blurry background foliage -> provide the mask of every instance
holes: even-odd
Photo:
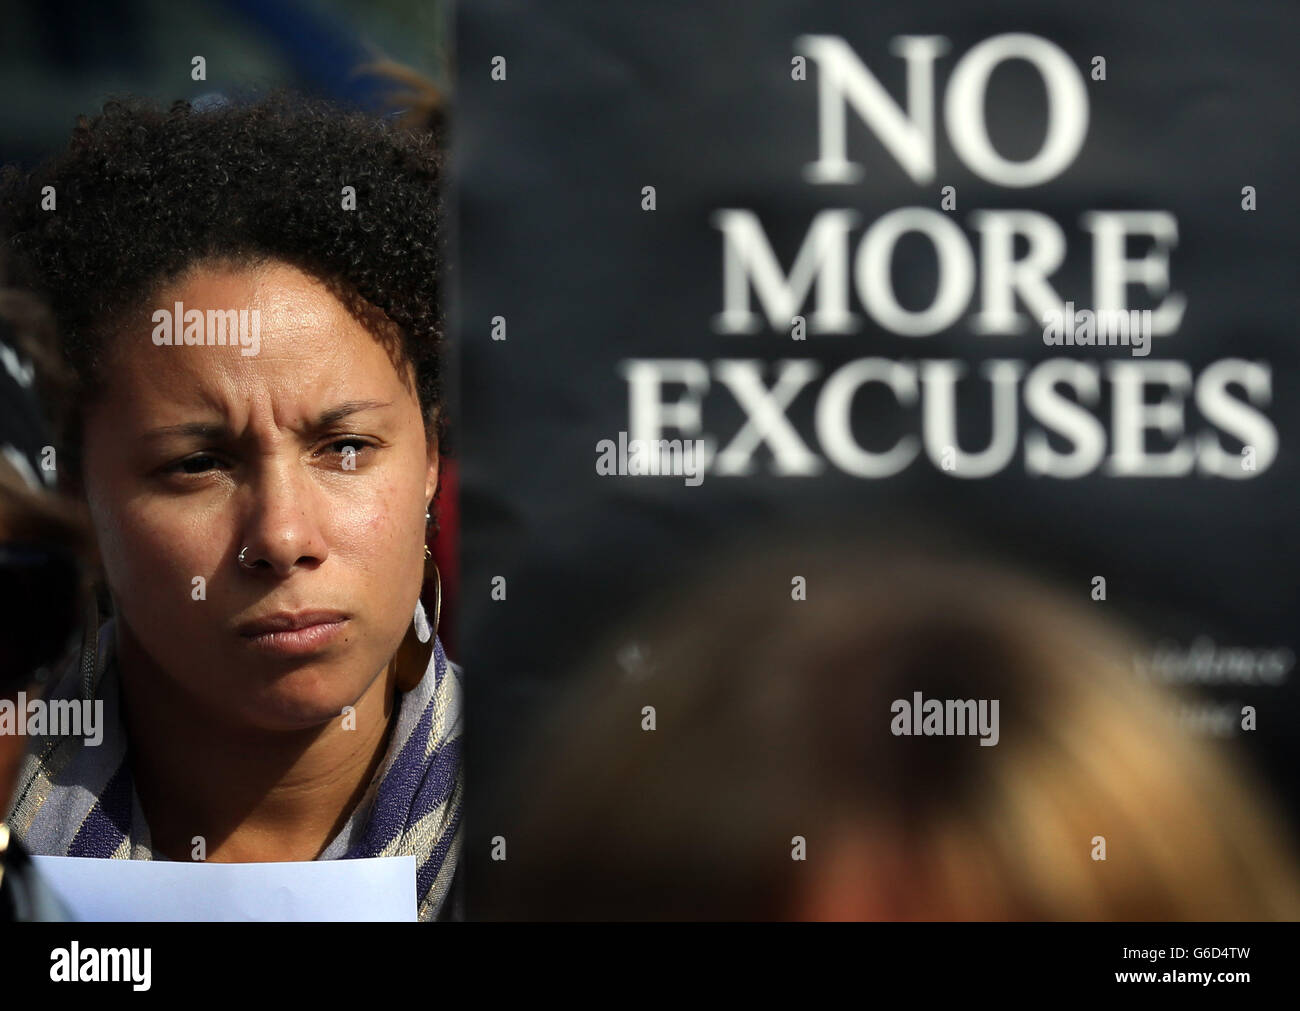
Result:
[[[111,95],[138,94],[169,102],[176,99],[209,100],[247,89],[285,86],[363,108],[382,109],[385,95],[396,89],[387,81],[353,73],[357,67],[383,57],[404,63],[446,88],[450,68],[444,0],[161,0],[6,0],[0,46],[0,160],[30,165],[63,146],[78,115],[95,113]],[[191,79],[192,57],[206,58],[206,81]]]

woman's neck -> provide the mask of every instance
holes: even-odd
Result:
[[[395,717],[395,670],[390,662],[355,703],[349,719],[335,718],[320,726],[301,731],[277,732],[238,727],[210,711],[150,659],[128,629],[118,624],[118,663],[122,685],[122,713],[128,736],[132,777],[157,855],[176,860],[204,859],[216,862],[315,860],[342,828],[382,763]]]

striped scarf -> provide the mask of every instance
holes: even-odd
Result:
[[[318,859],[343,859],[415,855],[417,911],[420,921],[463,918],[457,869],[462,834],[460,826],[463,791],[460,706],[462,670],[448,660],[437,636],[425,676],[414,689],[401,695],[396,724],[383,763],[360,803]],[[81,736],[33,736],[24,762],[7,824],[28,850],[35,854],[120,859],[155,859],[148,829],[133,784],[120,705],[120,679],[114,657],[114,619],[100,627],[98,639],[46,694],[46,701],[84,699],[103,701],[103,738],[99,746],[86,746]],[[414,621],[419,640],[426,644],[433,633],[422,606],[417,603]]]

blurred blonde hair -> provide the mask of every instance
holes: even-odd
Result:
[[[500,810],[518,809],[509,861],[496,863],[484,906],[488,916],[601,919],[782,919],[791,918],[1101,920],[1296,919],[1300,914],[1300,884],[1288,831],[1231,746],[1188,735],[1172,715],[1184,697],[1140,681],[1133,668],[1142,643],[1103,617],[1107,604],[1089,601],[1087,583],[1074,600],[998,567],[868,547],[839,546],[827,552],[754,550],[686,595],[629,623],[598,653],[527,754]],[[918,690],[927,698],[1000,699],[1000,741],[990,748],[969,737],[906,737],[890,733],[891,703]],[[615,657],[620,643],[639,641],[643,672],[631,678]],[[791,578],[806,578],[807,600],[791,600]],[[795,836],[806,839],[807,860],[790,859]],[[655,706],[655,731],[640,728],[644,706]],[[1093,860],[1096,836],[1105,840],[1105,860]]]
[[[354,74],[360,76],[373,76],[385,80],[390,87],[384,99],[392,108],[401,111],[397,121],[409,129],[425,130],[441,138],[447,123],[447,109],[444,93],[432,80],[410,66],[376,53],[371,62],[358,66]]]

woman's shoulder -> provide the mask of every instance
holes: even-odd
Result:
[[[88,813],[81,809],[97,799],[121,765],[124,747],[117,729],[118,709],[114,695],[106,678],[111,665],[112,621],[101,626],[92,643],[85,644],[40,690],[23,700],[24,729],[29,740],[5,820],[17,837],[36,853],[52,852],[45,837],[51,833],[63,838],[72,822]]]

